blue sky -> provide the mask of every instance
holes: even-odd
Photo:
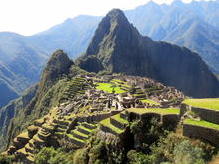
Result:
[[[40,32],[49,28],[64,21],[65,19],[74,17],[81,14],[96,15],[104,15],[113,8],[127,9],[131,9],[143,4],[145,4],[150,0],[0,0],[0,31],[6,31],[15,32],[24,35],[31,35]],[[170,4],[172,0],[154,0],[158,3],[168,3]],[[184,1],[188,2],[191,0],[186,0]]]

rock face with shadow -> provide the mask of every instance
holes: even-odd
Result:
[[[100,23],[90,44],[87,49],[85,56],[81,57],[81,61],[87,61],[91,57],[98,59],[98,62],[87,62],[87,64],[79,61],[78,65],[82,65],[85,70],[92,72],[95,67],[95,72],[102,70],[99,65],[99,60],[104,68],[110,72],[123,73],[130,75],[147,76],[170,86],[173,86],[182,91],[188,96],[197,97],[219,97],[219,83],[215,76],[211,72],[208,67],[197,54],[189,50],[189,49],[164,42],[156,42],[147,37],[143,37],[132,24],[130,24],[121,10],[115,9],[107,14]]]

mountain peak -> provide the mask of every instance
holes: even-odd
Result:
[[[47,64],[43,72],[42,77],[42,82],[44,86],[46,82],[47,83],[53,83],[56,79],[64,74],[67,74],[69,71],[70,66],[74,63],[69,59],[69,58],[67,54],[62,51],[64,50],[56,50],[52,55]]]
[[[124,41],[128,39],[127,37],[131,34],[133,33],[133,31],[137,32],[137,31],[129,22],[122,10],[118,9],[113,9],[103,18],[99,25],[91,42],[86,52],[87,55],[97,55],[102,44],[103,47],[105,45],[100,43],[104,40],[105,42],[112,43],[112,44],[108,45],[112,48],[113,48],[113,42],[120,40]]]
[[[128,20],[125,15],[123,11],[119,9],[112,9],[106,16],[105,18],[108,22],[109,20],[111,24],[127,24],[125,25],[129,24]]]
[[[114,18],[125,17],[125,16],[122,10],[118,9],[112,9],[111,12],[110,10],[106,16],[111,17],[109,18]]]

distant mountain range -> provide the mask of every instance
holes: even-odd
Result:
[[[0,33],[0,94],[0,106],[2,106],[19,95],[23,90],[39,80],[40,73],[50,54],[57,49],[62,49],[70,55],[70,57],[74,59],[84,52],[89,44],[102,17],[88,16],[83,15],[72,19],[67,20],[61,24],[55,26],[48,30],[32,36],[26,37],[12,33]],[[213,72],[217,74],[219,73],[219,35],[218,31],[219,23],[219,1],[211,1],[207,2],[203,1],[197,2],[196,1],[186,4],[179,1],[175,1],[170,5],[159,5],[153,2],[150,2],[133,10],[125,11],[125,14],[130,22],[139,30],[142,35],[146,35],[150,37],[154,40],[161,40],[166,41],[190,48],[192,50],[199,53],[202,58],[208,65]]]
[[[28,41],[26,37],[13,33],[0,33],[0,94],[0,107],[8,103],[12,99],[18,97],[23,91],[25,89],[34,83],[39,80],[40,73],[43,65],[46,59],[45,53],[39,49],[35,47],[30,43]]]

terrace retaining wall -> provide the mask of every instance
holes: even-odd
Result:
[[[218,147],[219,145],[219,131],[214,129],[198,126],[186,124],[184,124],[183,127],[183,135],[191,138],[195,138],[203,140],[208,142]]]
[[[165,127],[169,127],[172,126],[170,127],[175,128],[180,120],[180,116],[176,114],[170,114],[166,115],[163,115],[162,118],[162,122]]]
[[[181,106],[180,115],[181,117],[186,111],[190,110],[194,112],[203,120],[217,124],[219,124],[219,111],[215,110],[208,109],[195,107],[190,106],[186,104],[182,104]]]
[[[200,118],[209,122],[216,123],[214,124],[219,124],[219,111],[212,110],[208,109],[201,108],[191,107],[191,110],[199,115]]]

